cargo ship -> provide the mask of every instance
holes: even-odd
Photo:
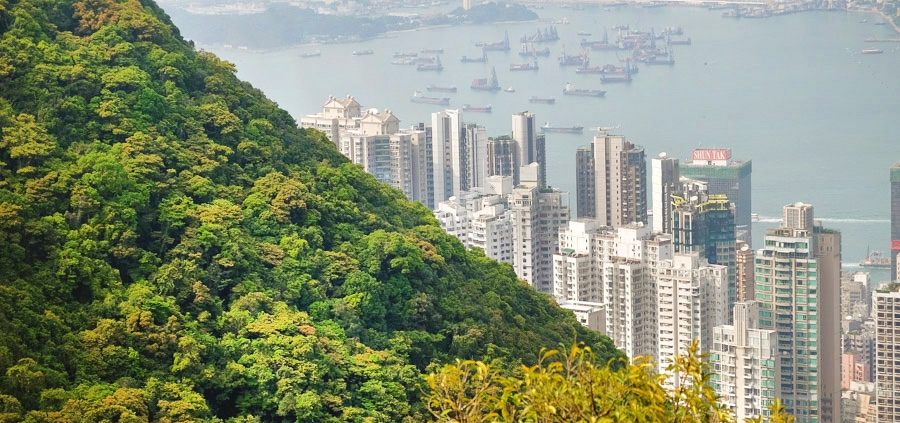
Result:
[[[393,54],[393,58],[397,59],[412,58],[416,58],[418,55],[418,53],[412,52],[396,52]]]
[[[692,41],[690,37],[689,37],[685,40],[668,40],[668,44],[671,45],[691,45]]]
[[[883,50],[876,48],[866,48],[861,51],[862,54],[882,54],[883,52]]]
[[[602,90],[584,89],[578,89],[574,87],[571,83],[567,83],[563,90],[564,95],[584,96],[595,97],[602,97],[606,95],[606,91]]]
[[[362,50],[360,51],[353,51],[352,54],[354,56],[370,55],[374,54],[373,50]]]
[[[321,51],[319,50],[317,50],[313,52],[309,52],[301,54],[300,57],[304,58],[317,57],[321,56]]]
[[[480,79],[475,79],[472,81],[471,88],[475,90],[490,91],[497,91],[501,90],[501,88],[497,78],[495,68],[492,66],[490,74],[488,78]]]
[[[862,267],[887,268],[891,268],[891,257],[884,257],[880,251],[874,250],[869,254],[867,249],[867,257],[858,264]]]
[[[457,92],[457,87],[454,85],[446,87],[434,85],[430,85],[426,86],[426,91],[439,92]]]
[[[472,106],[468,104],[465,104],[462,109],[464,111],[468,112],[472,112],[491,113],[492,109],[492,105],[488,105],[484,107],[480,107]]]
[[[414,58],[399,58],[401,59],[396,59],[391,62],[391,64],[398,65],[416,65],[418,61]]]
[[[529,71],[533,70],[535,71],[539,69],[537,61],[532,62],[534,63],[512,64],[510,64],[509,69],[511,71]]]
[[[588,57],[586,51],[579,55],[567,55],[565,50],[565,46],[563,46],[561,55],[558,58],[560,66],[587,66],[590,61]]]
[[[422,96],[419,91],[415,91],[411,97],[411,101],[416,103],[420,103],[442,105],[450,105],[450,97],[430,97]]]
[[[510,44],[508,35],[508,31],[506,31],[503,39],[497,42],[491,43],[482,43],[481,47],[486,51],[510,51]]]
[[[421,64],[417,65],[417,71],[442,71],[443,67],[440,60],[440,56],[437,56],[434,63],[428,64]]]
[[[546,133],[567,133],[582,134],[584,129],[582,126],[562,127],[552,127],[548,121],[545,125],[540,128],[540,131]]]
[[[674,53],[670,52],[667,57],[663,58],[654,55],[638,60],[643,62],[648,65],[675,65],[675,57]]]
[[[487,61],[487,56],[486,52],[483,51],[483,53],[482,57],[478,58],[470,58],[464,55],[461,59],[460,61],[463,63],[486,63]]]
[[[536,50],[533,46],[529,48],[527,45],[523,44],[521,49],[518,54],[522,57],[549,57],[551,53],[549,47],[541,50]]]
[[[532,96],[528,98],[529,103],[546,104],[555,104],[555,99],[554,97],[546,98],[541,98],[533,96]]]
[[[548,28],[544,28],[543,30],[539,28],[534,35],[523,35],[519,40],[524,43],[529,42],[549,42],[558,41],[560,38],[555,27],[551,26]]]
[[[423,49],[422,48],[421,53],[426,54],[442,54],[444,53],[444,49],[443,48],[439,48],[437,49]]]

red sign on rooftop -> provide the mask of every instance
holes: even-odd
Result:
[[[731,149],[694,149],[692,155],[692,159],[696,161],[714,161],[731,160]]]
[[[896,251],[900,250],[900,240],[892,240],[892,251]]]

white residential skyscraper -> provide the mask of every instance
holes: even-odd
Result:
[[[666,153],[662,153],[657,157],[652,159],[651,163],[652,197],[652,209],[653,213],[652,222],[652,227],[654,232],[671,233],[671,225],[672,201],[671,196],[677,192],[680,192],[679,159],[672,157],[667,157]]]
[[[545,142],[545,136],[538,132],[538,127],[534,113],[526,112],[517,113],[512,115],[512,138],[517,144],[517,148],[519,155],[519,166],[523,167],[532,163],[538,163],[540,172],[537,183],[540,188],[546,187],[546,165]],[[518,185],[522,181],[514,180],[514,184]]]
[[[717,326],[727,323],[727,288],[728,268],[720,265],[711,265],[696,252],[691,253],[677,253],[670,259],[658,262],[656,277],[658,312],[658,349],[657,360],[660,374],[664,374],[666,367],[673,362],[676,356],[686,354],[688,348],[694,340],[698,341],[700,352],[704,354],[709,353],[712,347],[713,329]],[[668,380],[668,384],[673,384],[675,380]]]
[[[463,130],[461,114],[459,110],[448,110],[441,112],[432,113],[432,148],[433,154],[432,163],[434,186],[434,203],[437,204],[459,194],[464,188],[463,162],[465,158],[465,146],[463,142]]]
[[[797,423],[836,423],[840,421],[841,389],[840,299],[841,238],[839,232],[823,228],[814,218],[812,205],[800,203],[784,206],[784,218],[780,227],[768,229],[765,238],[765,246],[756,253],[756,298],[759,303],[759,325],[761,329],[775,330],[778,338],[777,350],[781,376],[781,393],[786,410],[795,416]]]
[[[895,283],[879,289],[874,294],[875,323],[877,336],[876,341],[876,386],[877,422],[895,422],[900,421],[900,296],[899,285]]]
[[[777,398],[781,398],[780,383],[781,375],[778,355],[776,347],[777,335],[775,331],[759,329],[756,324],[759,313],[758,303],[752,301],[735,303],[733,313],[734,325],[724,325],[714,328],[712,351],[710,353],[710,363],[713,370],[712,384],[720,398],[720,402],[733,410],[736,422],[743,422],[745,418],[754,418],[762,414],[768,415],[767,406]]]
[[[523,183],[515,188],[509,201],[510,207],[514,214],[513,226],[514,254],[514,267],[518,276],[526,281],[539,292],[551,293],[553,281],[553,256],[558,250],[559,245],[558,240],[559,229],[566,226],[569,219],[569,197],[568,192],[538,188],[538,180],[526,180],[526,175],[537,173],[531,166],[521,168]]]
[[[588,219],[580,219],[569,223],[568,227],[559,233],[559,253],[554,255],[553,272],[553,295],[560,301],[590,301],[604,304],[606,308],[606,333],[628,357],[657,355],[657,336],[656,272],[659,261],[672,259],[671,239],[667,235],[651,234],[650,228],[642,224],[633,224],[615,228],[600,225],[599,221]]]

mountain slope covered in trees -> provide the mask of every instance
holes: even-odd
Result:
[[[619,355],[607,339],[583,329],[573,317],[517,280],[511,267],[488,260],[442,232],[429,212],[347,162],[319,132],[296,129],[296,121],[248,84],[235,79],[233,66],[186,44],[164,13],[149,0],[5,0],[0,7],[0,422],[141,422],[242,421],[353,422],[422,421],[422,393],[419,386],[429,365],[457,358],[487,360],[502,367],[534,362],[541,347],[577,339],[590,345],[602,361]]]

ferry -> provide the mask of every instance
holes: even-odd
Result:
[[[883,50],[876,48],[866,48],[861,51],[862,54],[882,54],[883,52]]]
[[[554,97],[546,98],[541,98],[534,96],[532,96],[528,98],[529,103],[546,104],[555,104],[555,99]]]
[[[563,90],[564,95],[584,96],[595,97],[602,97],[606,95],[606,91],[602,90],[586,89],[579,89],[575,88],[571,83],[567,83]]]
[[[442,105],[450,105],[450,97],[440,97],[442,98],[434,97],[430,97],[422,96],[419,91],[415,91],[411,97],[411,101],[416,103],[420,103]]]
[[[510,64],[509,69],[511,71],[528,71],[532,70],[537,71],[539,68],[537,61],[532,63],[514,64]]]
[[[304,58],[317,57],[321,56],[321,51],[319,50],[317,50],[313,52],[309,52],[301,54],[300,57]]]
[[[541,132],[548,133],[567,133],[582,134],[584,127],[580,126],[564,127],[552,127],[548,121],[545,125],[540,128]]]
[[[464,111],[468,112],[472,112],[491,113],[492,109],[492,105],[488,105],[484,107],[480,107],[472,106],[468,104],[465,104],[462,109]]]
[[[751,213],[751,222],[759,222],[759,215],[756,213]]]
[[[457,88],[455,85],[444,87],[445,86],[429,85],[425,87],[427,91],[440,92],[457,92]]]
[[[355,56],[370,55],[374,54],[373,50],[364,50],[358,51],[354,50],[352,53],[353,56]]]

